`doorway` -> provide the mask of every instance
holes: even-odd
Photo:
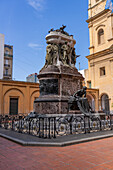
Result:
[[[18,98],[10,98],[10,115],[17,115],[18,113]]]
[[[101,98],[101,106],[103,111],[107,114],[111,113],[110,112],[109,103],[109,98],[107,94],[103,94]]]

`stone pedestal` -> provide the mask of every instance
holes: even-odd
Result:
[[[40,72],[39,76],[38,76],[40,84],[40,97],[36,100],[35,101],[35,112],[37,112],[39,114],[68,114],[68,104],[69,96],[73,95],[75,91],[82,88],[82,84],[83,78],[81,74],[79,73],[75,67],[65,66],[62,65],[58,66],[53,66],[51,65],[46,68],[43,68]]]

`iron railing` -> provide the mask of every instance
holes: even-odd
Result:
[[[67,114],[69,115],[39,115],[35,117],[16,116],[7,116],[9,115],[4,116],[0,116],[0,127],[3,128],[8,129],[19,132],[20,133],[25,133],[37,136],[41,138],[56,138],[57,136],[61,136],[65,135],[74,134],[88,133],[100,131],[111,130],[113,129],[113,115],[111,114],[108,116],[103,115],[99,116],[99,114],[94,114],[91,116],[90,117],[82,115],[73,115]]]

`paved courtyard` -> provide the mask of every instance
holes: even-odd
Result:
[[[81,170],[85,170],[89,169],[93,170],[103,170],[107,169],[108,170],[112,170],[113,168],[113,137],[111,138],[104,139],[85,143],[78,144],[70,146],[64,147],[36,147],[22,146],[6,139],[0,137],[0,170],[19,170],[23,169],[28,170],[74,170],[76,169]]]

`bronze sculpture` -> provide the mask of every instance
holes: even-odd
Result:
[[[76,92],[75,92],[73,96],[71,96],[68,102],[69,106],[69,110],[76,110],[77,109],[78,111],[78,108],[81,112],[82,113],[86,116],[90,116],[91,114],[91,108],[86,97],[86,93],[87,87],[85,86],[84,85],[83,89],[79,90]]]
[[[69,35],[66,31],[63,30],[66,28],[66,25],[61,25],[63,26],[59,28],[61,29],[58,29],[54,30],[53,28],[48,31],[48,33],[55,31],[58,32],[62,32],[60,33],[64,34],[68,36],[72,36],[73,35]]]

